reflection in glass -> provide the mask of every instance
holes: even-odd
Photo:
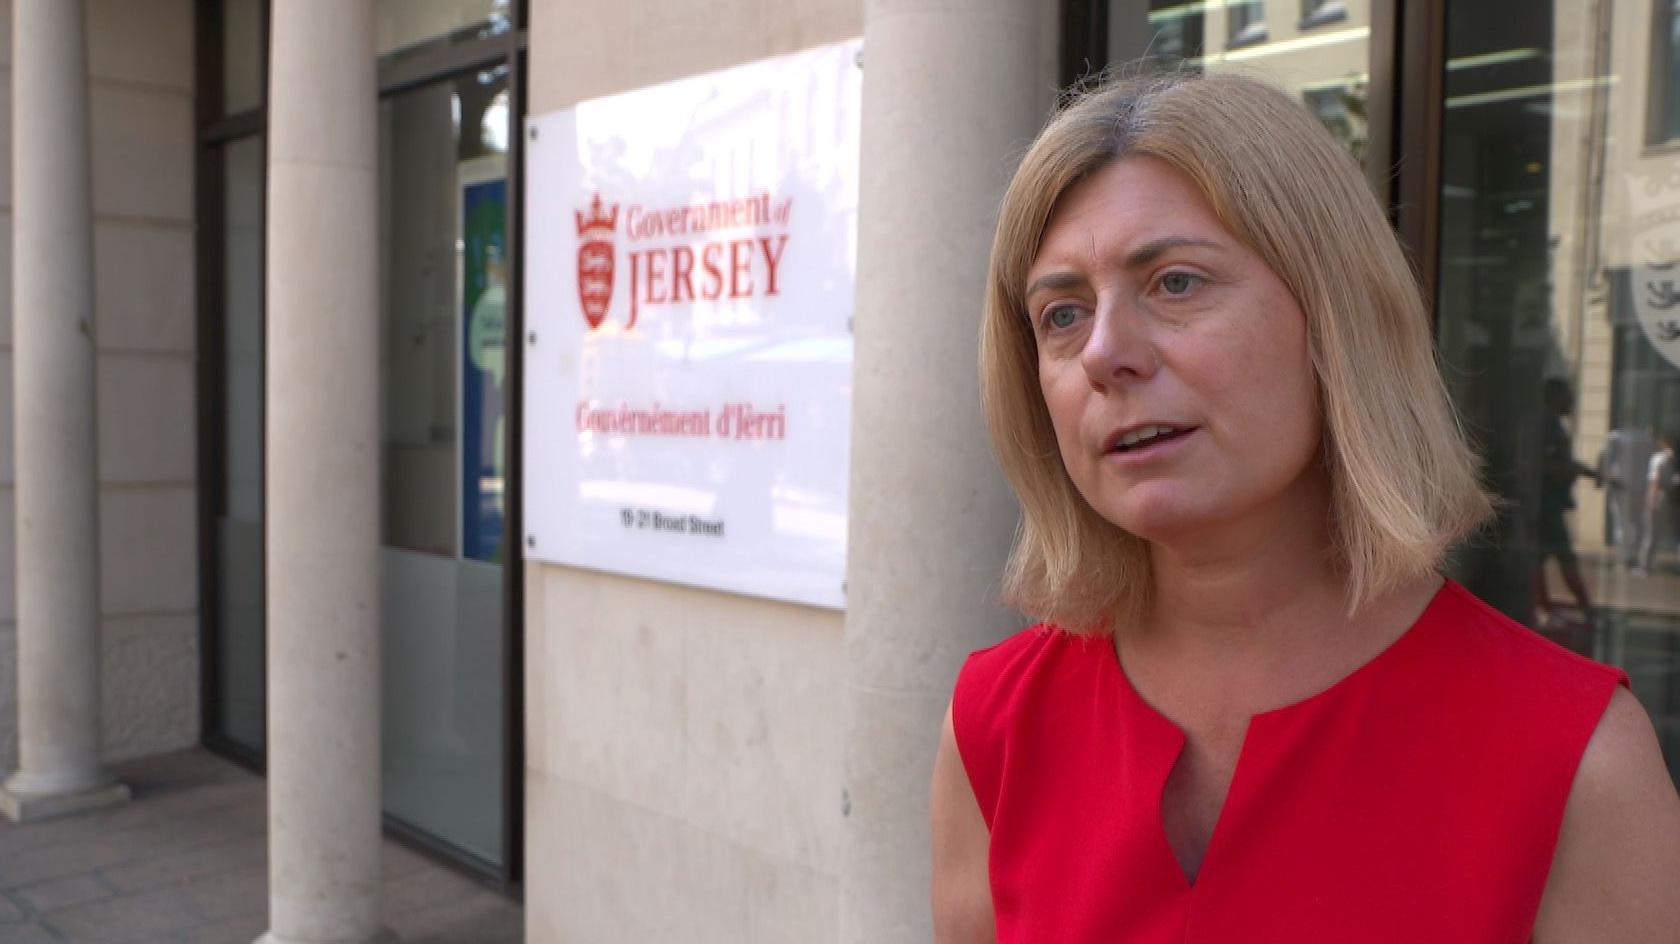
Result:
[[[506,67],[478,70],[385,99],[380,108],[383,554],[383,787],[386,812],[489,865],[503,861],[503,504],[506,441],[507,149],[510,121]]]
[[[1355,157],[1364,160],[1368,135],[1366,111],[1366,83],[1361,79],[1349,80],[1333,80],[1327,84],[1302,89],[1303,99],[1320,120]]]
[[[1232,0],[1222,3],[1200,0],[1108,0],[1107,60],[1112,66],[1146,59],[1161,66],[1215,69],[1235,65],[1296,91],[1357,158],[1363,159],[1367,137],[1366,106],[1369,77],[1370,0],[1336,0],[1306,5],[1300,22],[1277,13],[1268,22],[1261,0]]]
[[[463,41],[506,32],[514,28],[512,0],[377,0],[375,10],[376,51],[381,55],[418,46]]]
[[[1440,238],[1439,345],[1456,401],[1485,457],[1487,481],[1507,503],[1490,533],[1455,553],[1455,575],[1503,611],[1563,645],[1624,667],[1658,729],[1671,769],[1680,775],[1680,483],[1673,452],[1680,425],[1680,254],[1680,153],[1646,149],[1645,125],[1655,103],[1677,97],[1665,43],[1651,41],[1652,5],[1638,0],[1456,0],[1448,5]]]
[[[1227,26],[1228,47],[1234,48],[1265,40],[1267,33],[1262,0],[1227,0],[1225,7]]]
[[[217,661],[219,735],[259,755],[265,744],[265,700],[263,534],[263,229],[264,149],[262,137],[249,137],[227,144],[222,152],[225,254],[223,418],[221,480],[226,486],[216,520],[218,628]]]
[[[237,114],[260,106],[265,56],[263,41],[264,0],[223,0],[221,5],[223,76],[221,93],[223,97],[223,113],[227,115]]]
[[[1649,131],[1650,143],[1665,143],[1680,138],[1680,47],[1680,0],[1656,0],[1658,20],[1655,36],[1655,61],[1651,70],[1652,126]]]
[[[1301,17],[1303,27],[1317,26],[1345,16],[1347,11],[1344,0],[1303,0],[1302,5]]]
[[[1179,0],[1109,0],[1108,16],[1107,57],[1109,63],[1129,63],[1143,58],[1168,67],[1199,59],[1203,51],[1204,3]]]

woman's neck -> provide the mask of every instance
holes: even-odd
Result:
[[[1261,513],[1179,541],[1157,541],[1150,546],[1155,592],[1145,621],[1116,641],[1123,659],[1146,675],[1197,676],[1228,688],[1225,695],[1256,709],[1319,690],[1385,649],[1413,623],[1440,585],[1440,577],[1430,573],[1382,595],[1349,615],[1345,570],[1337,564],[1329,522],[1327,490],[1305,488]],[[1203,687],[1203,696],[1225,701]]]
[[[1331,487],[1323,470],[1314,468],[1264,506],[1191,532],[1163,537],[1150,545],[1154,589],[1149,616],[1136,640],[1157,657],[1246,662],[1291,661],[1303,649],[1321,649],[1322,634],[1337,632],[1347,620],[1347,587],[1344,568],[1338,566],[1331,527]]]
[[[1154,589],[1147,634],[1171,648],[1216,648],[1225,652],[1285,642],[1279,635],[1304,626],[1322,626],[1325,616],[1346,614],[1346,580],[1335,565],[1331,542],[1322,521],[1296,519],[1222,534],[1222,540],[1201,542],[1187,549],[1154,544],[1151,549]]]

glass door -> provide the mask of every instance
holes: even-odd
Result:
[[[221,263],[219,409],[219,482],[212,534],[217,579],[214,660],[216,702],[210,734],[250,759],[261,757],[265,747],[264,501],[263,474],[264,389],[263,244],[264,139],[260,135],[240,138],[219,147],[213,158],[221,173],[222,236]]]
[[[383,764],[385,812],[427,837],[497,872],[505,865],[504,832],[504,586],[507,417],[506,328],[509,232],[507,157],[512,122],[506,66],[488,66],[388,96],[381,103],[381,321],[383,544]]]
[[[1438,315],[1439,347],[1456,401],[1487,460],[1487,478],[1506,504],[1491,534],[1457,552],[1456,576],[1503,611],[1563,645],[1624,668],[1654,721],[1672,772],[1680,775],[1680,420],[1680,140],[1677,5],[1670,0],[1452,0],[1446,7]]]
[[[263,131],[265,4],[260,0],[227,0],[201,6],[198,27],[199,143],[199,379],[200,560],[205,576],[202,584],[203,734],[206,743],[249,764],[261,766],[266,742],[264,515],[264,252],[266,157]]]

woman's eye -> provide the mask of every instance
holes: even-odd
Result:
[[[1160,280],[1161,287],[1168,295],[1181,295],[1186,293],[1190,290],[1200,281],[1200,277],[1186,272],[1169,272],[1162,276]]]
[[[1078,311],[1074,306],[1061,305],[1050,308],[1045,314],[1044,321],[1047,327],[1054,329],[1064,329],[1071,326],[1077,319]]]

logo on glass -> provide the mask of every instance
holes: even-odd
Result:
[[[598,328],[607,315],[612,295],[615,261],[615,242],[619,208],[618,203],[605,207],[598,192],[590,204],[587,215],[583,210],[575,211],[578,240],[577,272],[579,297],[584,317],[591,330]]]

